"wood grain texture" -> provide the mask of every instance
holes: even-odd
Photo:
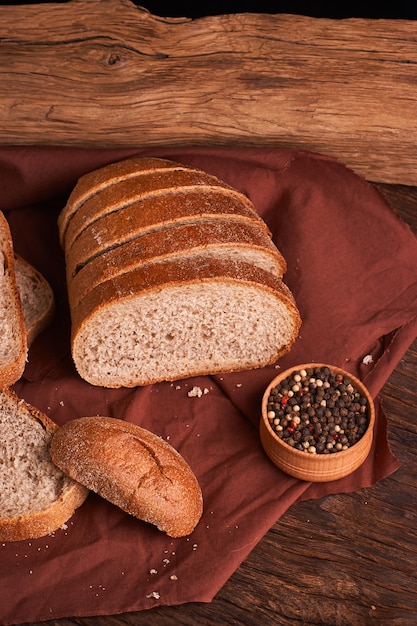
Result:
[[[66,3],[0,7],[0,142],[7,145],[36,144],[86,146],[229,145],[298,147],[335,156],[371,181],[417,185],[417,50],[413,20],[317,19],[293,15],[242,14],[213,16],[194,20],[157,17],[125,0],[75,0]]]
[[[417,621],[417,338],[393,372],[380,394],[389,422],[389,439],[392,450],[401,463],[400,469],[391,476],[372,487],[349,494],[329,496],[319,500],[295,504],[277,522],[248,556],[210,604],[197,603],[174,607],[161,607],[146,611],[105,617],[69,618],[44,622],[44,626],[190,626],[230,626],[238,624],[242,626],[278,626],[319,624],[325,626],[414,626]],[[400,216],[417,232],[417,187],[378,185]]]

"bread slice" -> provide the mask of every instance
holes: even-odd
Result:
[[[125,242],[145,233],[177,225],[192,223],[197,221],[217,218],[250,225],[255,225],[270,237],[270,231],[265,223],[251,206],[230,194],[227,190],[211,188],[208,189],[185,193],[180,192],[147,199],[117,210],[98,219],[85,228],[70,246],[69,242],[65,247],[65,251],[68,277],[77,272],[77,266],[81,266],[99,254],[108,249]]]
[[[27,338],[22,307],[16,281],[15,264],[13,245],[10,229],[4,214],[0,211],[0,326],[1,330],[0,353],[0,390],[8,387],[15,383],[22,375],[25,367],[27,354]]]
[[[252,211],[256,213],[252,204],[244,195],[228,186],[217,178],[199,170],[168,170],[149,172],[141,172],[135,176],[110,185],[84,202],[74,213],[67,227],[63,241],[63,248],[67,250],[84,229],[96,220],[112,212],[139,201],[180,192],[185,193],[215,189],[223,189],[225,193],[239,199],[244,204]]]
[[[79,418],[67,423],[54,434],[51,446],[51,454],[54,461],[65,473],[130,514],[155,526],[172,537],[181,537],[191,534],[201,517],[203,506],[201,490],[194,474],[182,456],[164,440],[147,430],[136,425],[119,419],[95,416]]]
[[[190,169],[186,166],[174,163],[170,160],[153,157],[132,157],[127,159],[106,165],[91,172],[87,173],[80,178],[73,190],[66,205],[59,215],[58,222],[59,236],[62,245],[65,238],[65,232],[73,215],[84,202],[107,187],[113,184],[137,175],[139,173],[160,171],[166,169]]]
[[[52,436],[58,426],[44,414],[21,399],[12,390],[4,390],[0,396],[0,541],[15,541],[37,538],[51,533],[61,527],[84,501],[89,493],[87,489],[64,474],[52,462],[49,451],[49,447]]]
[[[211,220],[201,220],[194,223],[166,228],[143,235],[100,254],[70,275],[72,264],[67,264],[68,270],[67,284],[70,307],[76,307],[89,291],[101,283],[135,269],[138,265],[168,259],[189,257],[198,258],[202,257],[235,261],[242,260],[268,271],[281,278],[286,270],[286,263],[268,235],[256,225],[244,222],[239,223],[226,219],[215,219]]]
[[[148,264],[99,285],[88,293],[77,307],[72,308],[72,335],[71,344],[73,360],[81,377],[92,384],[107,387],[130,387],[192,376],[257,368],[273,363],[290,349],[297,336],[301,320],[291,292],[280,279],[248,263],[188,257],[184,259]]]
[[[50,285],[43,275],[24,259],[19,255],[15,254],[15,260],[16,280],[23,311],[24,319],[27,335],[27,343],[29,347],[37,335],[41,333],[51,322],[53,318],[55,310],[55,300],[53,291]]]

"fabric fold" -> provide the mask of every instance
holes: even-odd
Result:
[[[124,150],[90,150],[61,148],[19,147],[0,149],[1,204],[11,226],[16,251],[40,270],[51,283],[57,300],[57,313],[52,326],[38,337],[31,348],[25,374],[15,385],[16,392],[60,424],[77,417],[101,414],[131,421],[163,437],[186,458],[202,486],[205,513],[191,537],[172,540],[151,526],[132,518],[93,493],[66,526],[49,537],[27,542],[0,545],[0,621],[2,625],[64,617],[113,614],[187,602],[209,602],[273,524],[295,501],[366,488],[397,470],[398,464],[388,446],[386,417],[378,399],[375,438],[371,453],[363,466],[344,479],[326,484],[308,484],[286,475],[271,463],[261,448],[258,432],[262,392],[280,370],[304,362],[326,362],[346,369],[363,379],[375,397],[417,334],[417,247],[415,237],[374,187],[334,159],[313,153],[279,149],[171,148]],[[294,294],[304,321],[298,338],[291,351],[276,364],[263,369],[163,383],[143,388],[112,390],[90,386],[77,375],[70,355],[70,317],[66,292],[64,258],[59,245],[56,220],[79,175],[134,154],[161,156],[203,169],[247,194],[270,228],[274,240],[287,262],[288,270],[284,278]],[[202,389],[201,395],[190,393],[195,387]]]

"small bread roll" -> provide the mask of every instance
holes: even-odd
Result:
[[[193,531],[202,514],[202,495],[197,479],[188,465],[178,452],[158,436],[136,425],[118,419],[105,417],[83,417],[67,423],[56,432],[51,442],[51,456],[54,462],[63,472],[130,514],[154,525],[171,537],[186,536]]]

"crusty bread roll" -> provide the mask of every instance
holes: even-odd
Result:
[[[234,222],[227,219],[217,219],[213,220],[201,220],[197,222],[150,232],[99,254],[81,267],[75,268],[73,275],[70,274],[72,266],[68,257],[67,267],[68,271],[67,281],[69,301],[71,308],[77,306],[87,293],[101,283],[135,269],[140,258],[140,264],[189,256],[228,260],[240,260],[245,261],[272,273],[278,277],[282,277],[286,270],[286,263],[267,234],[255,225],[244,222]]]
[[[0,541],[14,541],[31,539],[49,534],[61,527],[84,501],[89,493],[87,489],[64,474],[52,462],[49,451],[52,434],[59,427],[44,414],[21,399],[11,390],[0,392],[0,455],[1,461],[0,484]]]
[[[22,306],[16,280],[15,262],[12,238],[9,226],[4,214],[0,211],[0,326],[1,330],[0,351],[0,389],[7,388],[16,382],[22,375],[25,367],[27,354],[27,337]]]
[[[51,445],[51,456],[55,463],[62,471],[130,514],[155,526],[172,537],[181,537],[191,533],[200,519],[203,505],[201,489],[193,472],[180,454],[166,442],[146,429],[119,419],[98,416],[78,418],[65,424],[54,435]]]
[[[290,348],[297,336],[301,320],[292,295],[281,279],[248,263],[188,257],[139,266],[134,270],[100,284],[89,292],[72,312],[72,356],[80,376],[92,384],[107,387],[130,387],[193,376],[255,368],[273,363]]]

